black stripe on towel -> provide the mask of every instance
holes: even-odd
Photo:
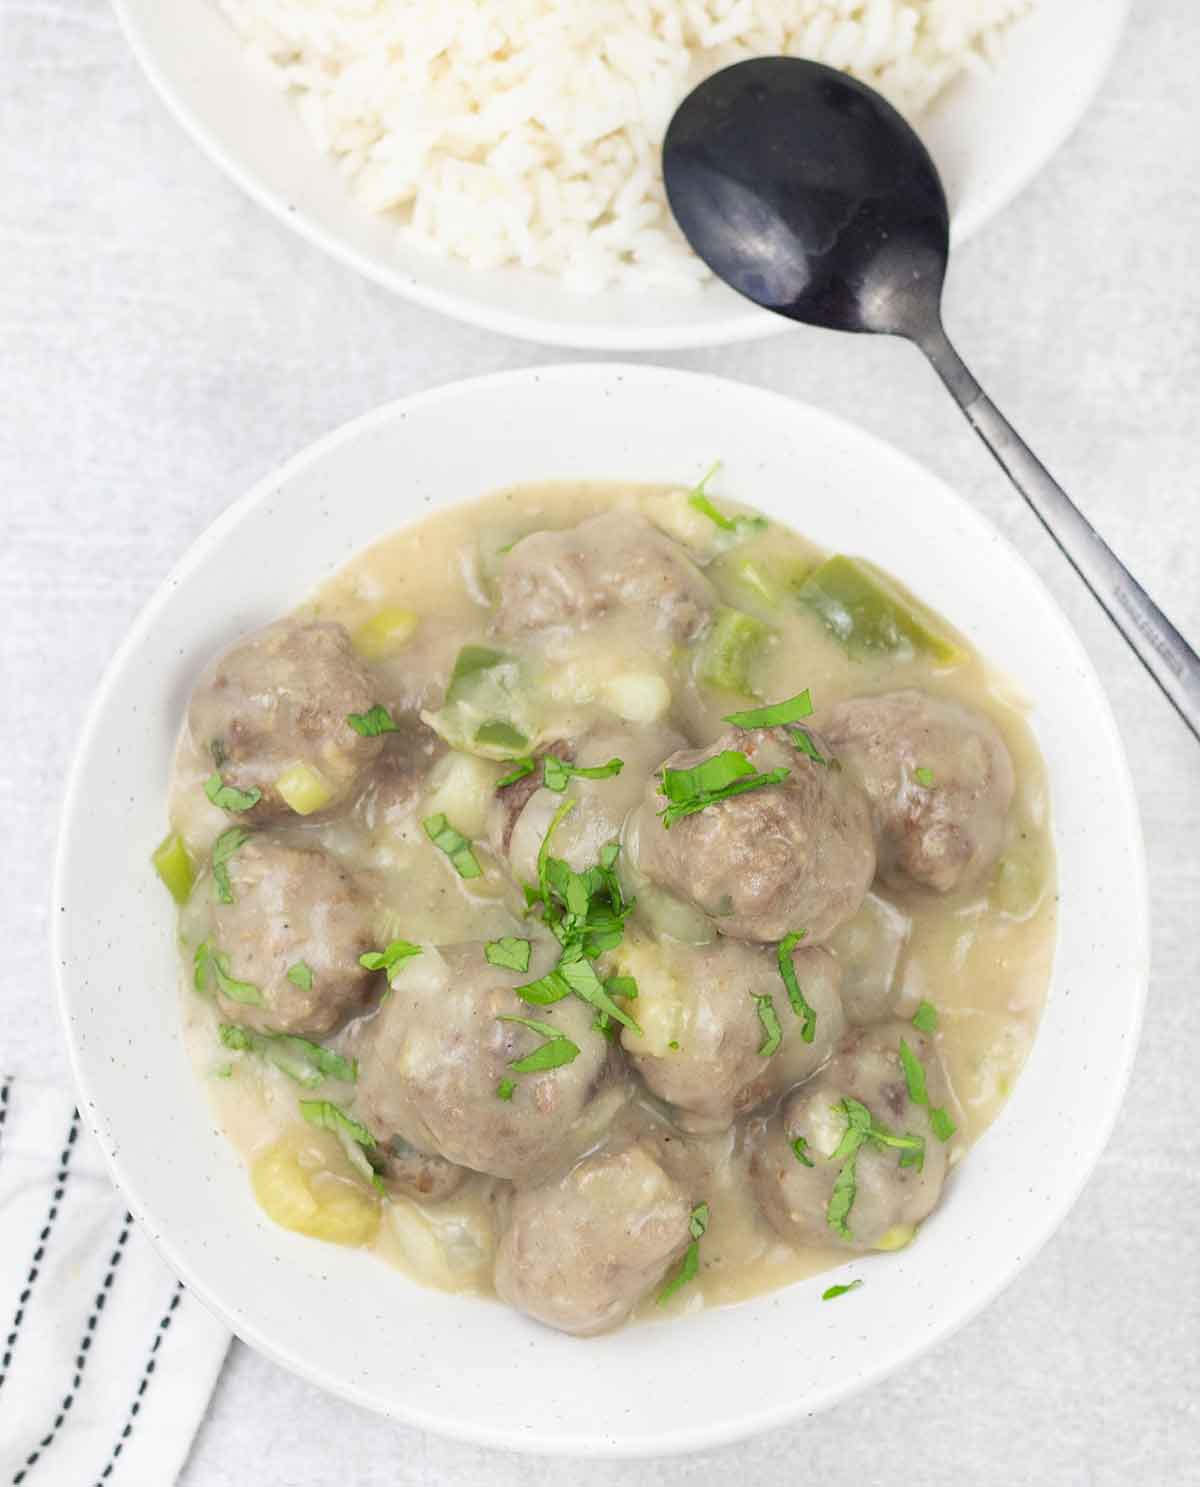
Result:
[[[75,1369],[70,1388],[61,1403],[57,1414],[48,1432],[41,1440],[12,1479],[12,1487],[19,1487],[31,1469],[51,1445],[71,1409],[81,1385],[99,1320],[103,1312],[125,1249],[132,1223],[132,1217],[126,1212],[120,1233],[108,1264],[108,1268],[94,1301],[75,1359]]]
[[[47,1218],[40,1232],[23,1291],[19,1297],[17,1307],[5,1342],[3,1355],[0,1359],[0,1388],[4,1384],[16,1345],[27,1306],[38,1278],[47,1243],[53,1228],[63,1196],[69,1172],[70,1158],[78,1137],[79,1123],[78,1111],[74,1111],[65,1144],[61,1154]]]
[[[157,1326],[152,1345],[123,1429],[114,1446],[109,1460],[97,1481],[98,1487],[109,1479],[126,1444],[132,1433],[141,1408],[142,1401],[156,1367],[156,1356],[184,1294],[182,1284],[177,1282],[171,1301]]]
[[[2,1132],[8,1112],[10,1086],[12,1081],[11,1076],[6,1076],[0,1086],[0,1132]]]

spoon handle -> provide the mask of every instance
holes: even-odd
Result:
[[[1200,657],[1115,555],[981,388],[939,327],[919,344],[969,421],[1061,550],[1199,741],[1200,737]]]

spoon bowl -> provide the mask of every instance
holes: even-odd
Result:
[[[936,315],[949,252],[949,209],[938,171],[919,137],[880,93],[823,64],[769,56],[740,63],[715,74],[695,90],[675,114],[664,140],[664,178],[671,209],[694,249],[717,275],[754,303],[793,320],[844,331],[916,335]]]
[[[982,389],[944,334],[940,303],[949,257],[949,212],[937,169],[913,128],[875,89],[821,64],[797,58],[763,57],[735,64],[705,79],[680,105],[664,136],[663,175],[671,210],[693,249],[722,281],[761,307],[794,321],[841,331],[895,335],[911,340],[925,353],[965,415],[1183,719],[1200,741],[1200,657],[1108,547]]]

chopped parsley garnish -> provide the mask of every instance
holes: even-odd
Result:
[[[339,1137],[352,1163],[381,1192],[386,1191],[382,1181],[366,1154],[377,1147],[376,1139],[370,1131],[335,1104],[324,1100],[300,1100],[299,1107],[303,1118],[311,1124],[330,1131]]]
[[[846,1284],[836,1284],[829,1287],[822,1293],[822,1302],[834,1299],[849,1293],[861,1287],[864,1282],[860,1277]]]
[[[826,1221],[829,1227],[842,1238],[851,1239],[853,1235],[847,1222],[856,1197],[856,1170],[857,1148],[844,1162],[837,1176],[826,1210]]]
[[[914,770],[914,777],[919,784],[926,788],[933,788],[935,781],[933,771],[925,767],[919,767]]]
[[[545,1040],[532,1054],[510,1061],[509,1067],[518,1073],[532,1073],[555,1069],[573,1061],[579,1053],[579,1047],[554,1025],[516,1015],[500,1015],[497,1021],[517,1023],[536,1033]]]
[[[556,972],[575,995],[639,1035],[641,1030],[636,1021],[615,1002],[603,983],[581,944],[574,943],[565,947]]]
[[[512,767],[510,771],[496,782],[495,788],[499,790],[515,783],[533,773],[536,768],[536,760],[531,756],[523,756],[511,761]]]
[[[844,1116],[847,1122],[847,1128],[830,1160],[837,1161],[855,1154],[870,1134],[872,1123],[871,1112],[863,1103],[852,1097],[846,1097],[832,1107],[835,1112]]]
[[[768,728],[796,723],[812,714],[813,707],[809,688],[793,697],[777,703],[750,710],[737,712],[725,716],[723,721],[742,729]]]
[[[795,1015],[804,1019],[800,1037],[806,1043],[811,1044],[814,1040],[817,1017],[816,1011],[807,1001],[797,979],[792,954],[795,948],[807,935],[807,929],[788,933],[778,945],[777,954],[778,968],[788,994],[790,1004]]]
[[[798,1136],[790,1143],[793,1154],[798,1162],[812,1169],[815,1165],[808,1153],[808,1140],[802,1136]]]
[[[422,953],[420,946],[402,939],[390,941],[384,949],[366,952],[359,956],[359,963],[363,968],[371,971],[382,970],[387,971],[390,984],[394,970],[405,961]]]
[[[901,1038],[899,1045],[899,1056],[905,1077],[909,1096],[913,1103],[919,1105],[928,1105],[927,1083],[924,1067],[905,1039]]]
[[[707,1230],[710,1218],[710,1209],[707,1202],[703,1202],[692,1209],[689,1219],[689,1231],[691,1238],[678,1269],[662,1288],[657,1298],[658,1305],[664,1305],[685,1285],[695,1278],[699,1268],[699,1243]]]
[[[764,1033],[763,1040],[757,1050],[759,1057],[769,1057],[776,1052],[782,1042],[782,1032],[772,997],[768,995],[757,995],[753,998],[757,1006],[757,1014]]]
[[[912,1019],[912,1025],[919,1031],[926,1033],[931,1033],[936,1030],[938,1019],[936,1008],[929,1002],[922,999]]]
[[[304,991],[312,991],[314,978],[311,967],[301,959],[289,967],[286,973],[287,980]]]
[[[253,833],[248,829],[240,827],[231,827],[218,836],[213,846],[211,857],[211,870],[217,901],[227,905],[235,902],[228,871],[228,861],[244,844]]]
[[[610,997],[621,996],[631,1001],[638,998],[638,987],[635,977],[624,975],[609,977],[604,983],[604,989]],[[592,1026],[602,1033],[611,1041],[616,1041],[617,1031],[613,1019],[605,1011],[597,1011]]]
[[[683,770],[664,768],[661,777],[661,792],[668,801],[668,805],[658,813],[667,829],[679,819],[698,812],[715,803],[762,787],[777,784],[789,776],[790,771],[783,766],[764,773],[757,772],[747,756],[737,750],[725,750],[691,769]]]
[[[914,1104],[929,1107],[929,1101],[926,1077],[924,1067],[906,1041],[902,1038],[899,1045],[899,1057],[904,1072],[909,1095]],[[930,1123],[935,1136],[944,1143],[956,1132],[956,1126],[948,1112],[943,1107],[929,1108]],[[926,1007],[929,1003],[922,1003],[917,1015]]]
[[[515,1082],[508,1078],[502,1078],[497,1085],[496,1093],[498,1098],[505,1101],[511,1101],[517,1086]]]
[[[603,780],[620,774],[625,762],[616,756],[602,765],[591,767],[578,767],[553,755],[546,755],[543,761],[543,786],[557,793],[564,793],[571,779],[578,778],[593,780]]]
[[[829,761],[818,750],[809,732],[802,728],[790,726],[787,730],[788,735],[796,749],[819,765],[828,767]]]
[[[347,715],[346,721],[355,732],[364,737],[376,737],[389,732],[399,731],[386,707],[377,703],[365,713],[360,714],[354,713]]]
[[[531,943],[528,939],[506,936],[497,940],[486,942],[484,949],[485,959],[492,965],[522,973],[528,970],[530,962]]]
[[[571,994],[571,988],[554,970],[545,976],[516,988],[517,994],[528,1003],[541,1006],[554,1004]]]
[[[296,1036],[258,1033],[236,1025],[221,1024],[219,1034],[222,1044],[231,1050],[256,1054],[266,1059],[299,1084],[310,1089],[318,1086],[327,1078],[353,1083],[357,1081],[357,1062],[321,1045]]]
[[[261,790],[255,786],[245,791],[224,783],[218,769],[205,782],[204,789],[206,796],[215,806],[232,813],[239,813],[249,810],[258,803],[262,796]]]
[[[846,1130],[829,1161],[842,1162],[826,1210],[826,1221],[830,1228],[843,1239],[853,1238],[848,1221],[856,1196],[856,1166],[859,1153],[864,1144],[871,1142],[881,1149],[894,1149],[900,1152],[899,1166],[922,1168],[925,1146],[923,1138],[911,1135],[897,1135],[876,1121],[867,1106],[852,1097],[846,1097],[831,1108],[847,1120]]]
[[[738,515],[730,517],[715,506],[705,492],[705,487],[721,467],[718,460],[688,495],[689,505],[713,522],[721,531],[742,536],[763,530],[768,526],[767,520],[760,515]]]
[[[264,999],[259,988],[254,984],[236,979],[230,974],[228,956],[220,952],[213,951],[207,942],[202,942],[196,949],[194,957],[194,987],[197,992],[206,993],[210,986],[212,979],[216,980],[218,992],[229,1000],[244,1005],[263,1005]]]
[[[537,862],[538,881],[541,899],[545,902],[548,892],[549,881],[548,879],[549,865],[552,860],[550,856],[550,846],[559,825],[574,808],[574,801],[565,800],[557,808],[539,847]]]
[[[448,857],[459,876],[465,880],[481,876],[481,868],[472,850],[470,841],[459,833],[449,822],[444,813],[439,813],[424,820],[422,824],[427,835],[436,847]]]
[[[558,963],[549,974],[516,989],[522,999],[536,1005],[549,1005],[573,993],[594,1007],[598,1012],[640,1034],[638,1024],[616,1003],[592,962],[606,951],[617,948],[623,936],[624,922],[633,906],[625,902],[615,868],[620,846],[611,842],[601,851],[598,862],[583,873],[575,872],[568,863],[551,855],[551,844],[558,826],[574,807],[574,802],[566,798],[555,812],[539,849],[537,863],[538,885],[524,887],[528,910],[540,908],[543,923],[557,938],[561,947]]]

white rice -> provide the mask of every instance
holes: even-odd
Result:
[[[365,208],[391,216],[406,239],[485,269],[513,262],[555,274],[574,289],[693,287],[708,276],[673,225],[662,188],[658,156],[663,133],[676,103],[703,77],[733,61],[760,54],[799,54],[845,70],[877,87],[912,118],[962,73],[991,62],[1005,27],[1030,8],[1034,0],[217,0],[255,59],[280,88],[290,91],[317,146],[337,159]]]

